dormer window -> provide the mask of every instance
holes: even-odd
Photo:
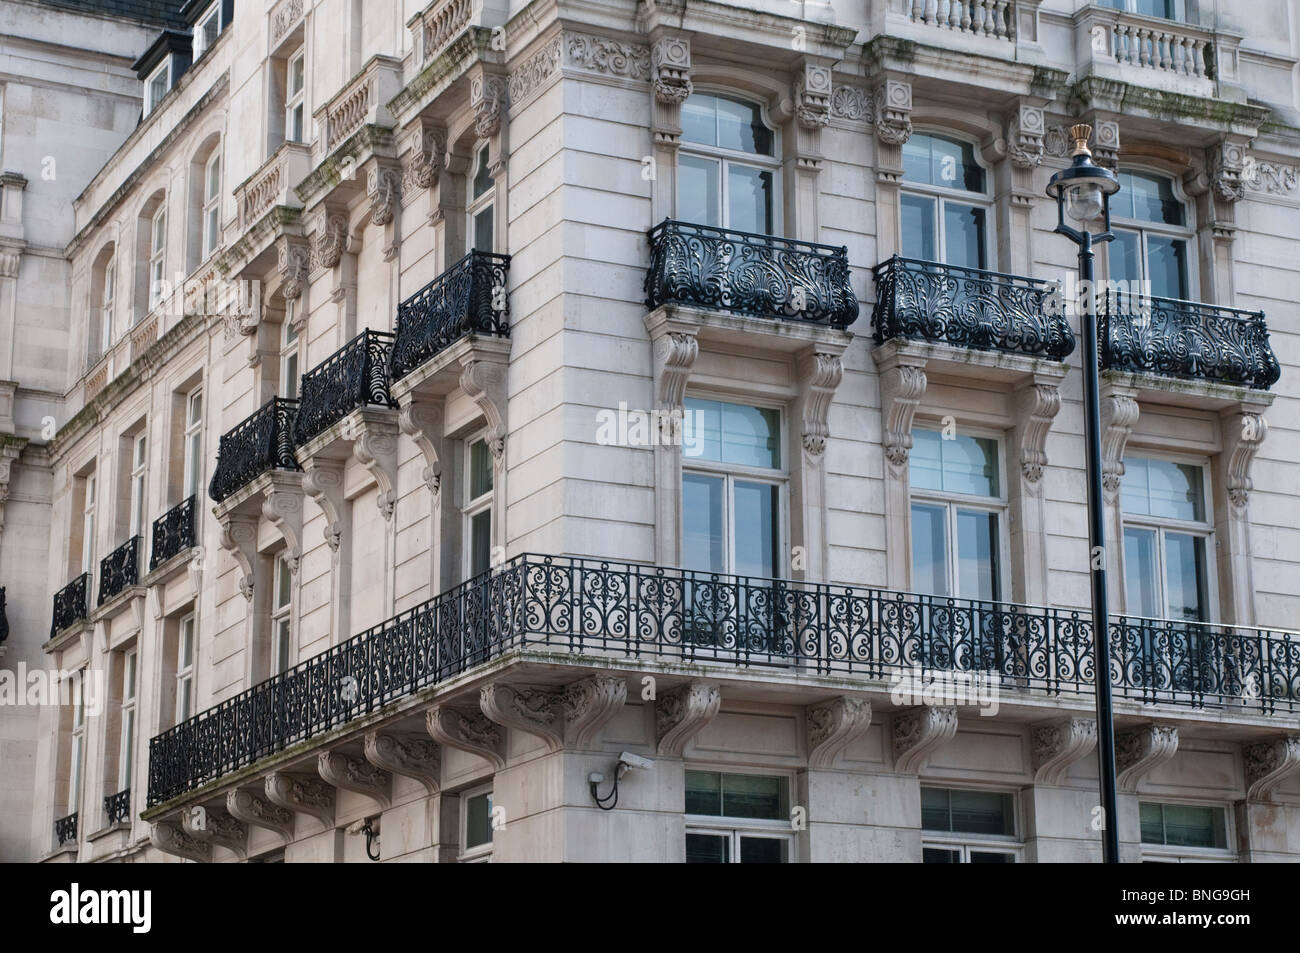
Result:
[[[195,61],[215,43],[224,25],[222,21],[222,3],[218,2],[211,5],[199,18],[194,27],[194,45],[193,56]]]
[[[171,84],[171,62],[169,58],[155,70],[146,81],[145,90],[144,114],[148,115],[154,110],[170,90]]]

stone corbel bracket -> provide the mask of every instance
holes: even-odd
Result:
[[[1171,760],[1177,752],[1179,738],[1177,726],[1150,724],[1131,730],[1116,734],[1116,760],[1119,773],[1117,781],[1120,788],[1130,791],[1135,791],[1139,782],[1153,770]]]
[[[343,510],[344,498],[343,480],[344,464],[340,461],[313,456],[303,458],[304,474],[302,484],[303,489],[325,516],[323,535],[325,541],[337,559],[342,539],[342,527],[341,514]]]
[[[1041,164],[1045,149],[1046,121],[1042,106],[1021,103],[1011,118],[1008,130],[1008,154],[1013,164],[1018,168],[1024,170],[1032,170]]]
[[[651,49],[651,77],[656,102],[668,107],[680,107],[693,91],[693,84],[690,76],[692,65],[689,37],[684,35],[667,35],[656,38]]]
[[[174,821],[159,821],[150,826],[150,841],[153,846],[162,852],[194,861],[207,863],[211,861],[211,844],[193,837],[187,833]]]
[[[504,738],[496,725],[481,714],[469,714],[445,707],[431,708],[426,717],[426,727],[432,738],[440,744],[477,755],[488,761],[496,771],[505,767]]]
[[[281,293],[286,301],[298,300],[307,286],[311,264],[311,245],[302,239],[285,236],[277,241],[278,267],[281,283]],[[299,308],[294,320],[300,321],[305,319],[305,310]]]
[[[484,716],[499,725],[531,734],[543,740],[549,751],[555,752],[563,749],[563,719],[559,693],[525,688],[517,688],[496,681],[480,689],[480,707]]]
[[[248,826],[223,809],[212,805],[204,805],[181,811],[181,821],[185,832],[196,840],[209,842],[216,846],[222,847],[235,853],[242,861],[246,856]]]
[[[325,783],[339,789],[361,794],[375,802],[381,810],[386,810],[391,804],[391,775],[365,758],[351,757],[339,750],[319,752],[317,762],[318,774]]]
[[[925,358],[896,351],[888,357],[878,361],[883,425],[883,445],[887,464],[899,471],[906,466],[913,443],[911,431],[916,410],[925,394],[928,382],[925,372]]]
[[[698,678],[675,690],[660,696],[656,704],[656,715],[657,753],[660,757],[681,757],[688,743],[716,717],[720,709],[721,695],[719,685]]]
[[[491,339],[497,344],[485,346],[485,342],[479,342],[474,349],[463,356],[459,386],[482,412],[488,425],[487,444],[498,466],[502,465],[505,446],[507,394],[507,372],[509,357],[509,339]]]
[[[819,460],[823,455],[830,432],[828,422],[829,411],[837,389],[843,377],[842,349],[835,351],[817,349],[802,356],[799,363],[800,401],[801,408],[802,444],[804,451],[811,457]]]
[[[899,79],[887,78],[875,88],[874,95],[876,136],[881,143],[892,146],[901,146],[909,140],[912,133],[911,115],[913,102],[911,84]]]
[[[1248,505],[1250,493],[1253,489],[1253,481],[1250,475],[1252,464],[1268,434],[1268,423],[1259,411],[1261,407],[1251,407],[1244,410],[1238,407],[1224,415],[1222,426],[1224,451],[1226,491],[1232,506],[1238,510],[1245,510]]]
[[[896,773],[902,774],[919,774],[932,754],[954,737],[958,726],[958,715],[956,706],[932,706],[900,712],[893,719],[892,746]]]
[[[564,713],[566,739],[572,748],[587,748],[595,742],[601,730],[625,705],[627,696],[627,684],[624,679],[608,675],[597,675],[567,685],[560,694],[560,703]]]
[[[278,834],[287,845],[293,838],[293,816],[291,812],[263,798],[252,791],[244,789],[238,789],[228,792],[226,800],[226,810],[235,819],[247,825],[260,827]]]
[[[1139,416],[1140,408],[1135,394],[1112,389],[1110,393],[1104,393],[1101,403],[1103,489],[1107,501],[1113,503],[1118,497],[1124,470],[1123,459],[1126,445]]]
[[[431,796],[440,792],[441,751],[437,744],[427,738],[407,737],[380,731],[372,731],[365,734],[364,749],[367,760],[372,764],[392,774],[410,778],[422,784]]]
[[[359,419],[353,450],[354,456],[375,480],[378,488],[377,503],[381,516],[387,521],[392,522],[397,496],[398,438],[399,427],[395,415],[390,412],[365,407],[353,415]]]
[[[475,117],[475,131],[479,139],[490,139],[501,131],[503,121],[508,105],[508,77],[494,72],[490,72],[479,64],[470,77],[470,105]]]
[[[1097,721],[1090,718],[1070,718],[1036,726],[1031,729],[1032,755],[1034,770],[1034,784],[1059,785],[1067,778],[1070,767],[1085,757],[1094,750],[1097,742]]]
[[[1036,378],[1017,393],[1019,417],[1024,421],[1021,436],[1020,459],[1023,477],[1030,486],[1036,489],[1040,486],[1043,473],[1048,461],[1045,449],[1047,437],[1061,406],[1059,381]]]
[[[446,146],[446,130],[427,118],[419,118],[407,133],[408,151],[403,172],[402,194],[403,202],[408,202],[421,190],[431,190],[437,187],[444,166]]]
[[[872,709],[869,700],[847,696],[842,696],[825,703],[806,708],[806,720],[808,740],[808,765],[810,769],[832,769],[838,757],[851,743],[863,735],[871,725]]]
[[[645,322],[651,341],[656,408],[666,412],[660,415],[663,429],[675,430],[684,402],[685,391],[694,365],[699,354],[699,344],[696,326],[672,318],[669,311],[661,309],[646,316]],[[661,433],[661,441],[667,446],[677,446],[681,436],[673,432]]]
[[[1253,802],[1269,801],[1273,792],[1282,781],[1300,769],[1300,735],[1290,735],[1268,742],[1243,746],[1243,758],[1247,788],[1247,800]]]
[[[334,787],[317,778],[299,777],[275,770],[265,778],[265,789],[267,797],[272,803],[289,811],[305,814],[317,818],[326,829],[334,827],[335,807]]]
[[[274,470],[265,475],[269,481],[261,510],[263,517],[269,522],[284,536],[287,546],[287,560],[292,573],[296,576],[304,550],[302,543],[303,503],[303,475],[297,472]]]
[[[422,472],[422,478],[432,494],[437,497],[440,491],[441,467],[443,456],[443,441],[444,421],[442,401],[424,399],[412,393],[408,403],[399,411],[398,422],[401,431],[411,438],[421,452],[426,464]]]
[[[257,557],[257,517],[239,513],[217,514],[220,526],[220,544],[235,560],[241,571],[239,587],[246,600],[252,600],[254,583],[254,568]]]

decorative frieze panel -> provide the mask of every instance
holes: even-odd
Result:
[[[580,69],[608,76],[645,81],[651,77],[651,54],[649,45],[633,44],[608,38],[579,33],[565,33],[564,38],[564,64],[566,68]]]
[[[873,98],[870,92],[865,88],[849,85],[838,85],[833,88],[830,100],[830,109],[832,118],[858,122],[874,122],[875,114]]]
[[[1297,192],[1300,187],[1300,168],[1276,162],[1259,160],[1247,155],[1243,172],[1243,179],[1250,190],[1267,194],[1286,195]]]

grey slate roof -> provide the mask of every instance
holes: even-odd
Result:
[[[188,25],[179,13],[186,0],[37,0],[40,4],[67,9],[98,13],[158,26],[185,29]]]

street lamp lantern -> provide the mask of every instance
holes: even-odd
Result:
[[[1111,241],[1110,198],[1121,188],[1116,174],[1094,162],[1088,143],[1093,129],[1087,125],[1076,125],[1069,130],[1075,142],[1071,165],[1053,175],[1045,191],[1058,205],[1057,233],[1067,236],[1079,247],[1078,262],[1081,284],[1081,336],[1083,340],[1084,393],[1088,483],[1089,555],[1092,592],[1092,618],[1100,793],[1103,821],[1103,860],[1107,863],[1118,863],[1118,828],[1113,716],[1110,674],[1110,649],[1102,479],[1098,321],[1094,285],[1094,246]],[[1094,234],[1087,227],[1100,219],[1102,232]],[[1075,225],[1066,224],[1067,216]]]

